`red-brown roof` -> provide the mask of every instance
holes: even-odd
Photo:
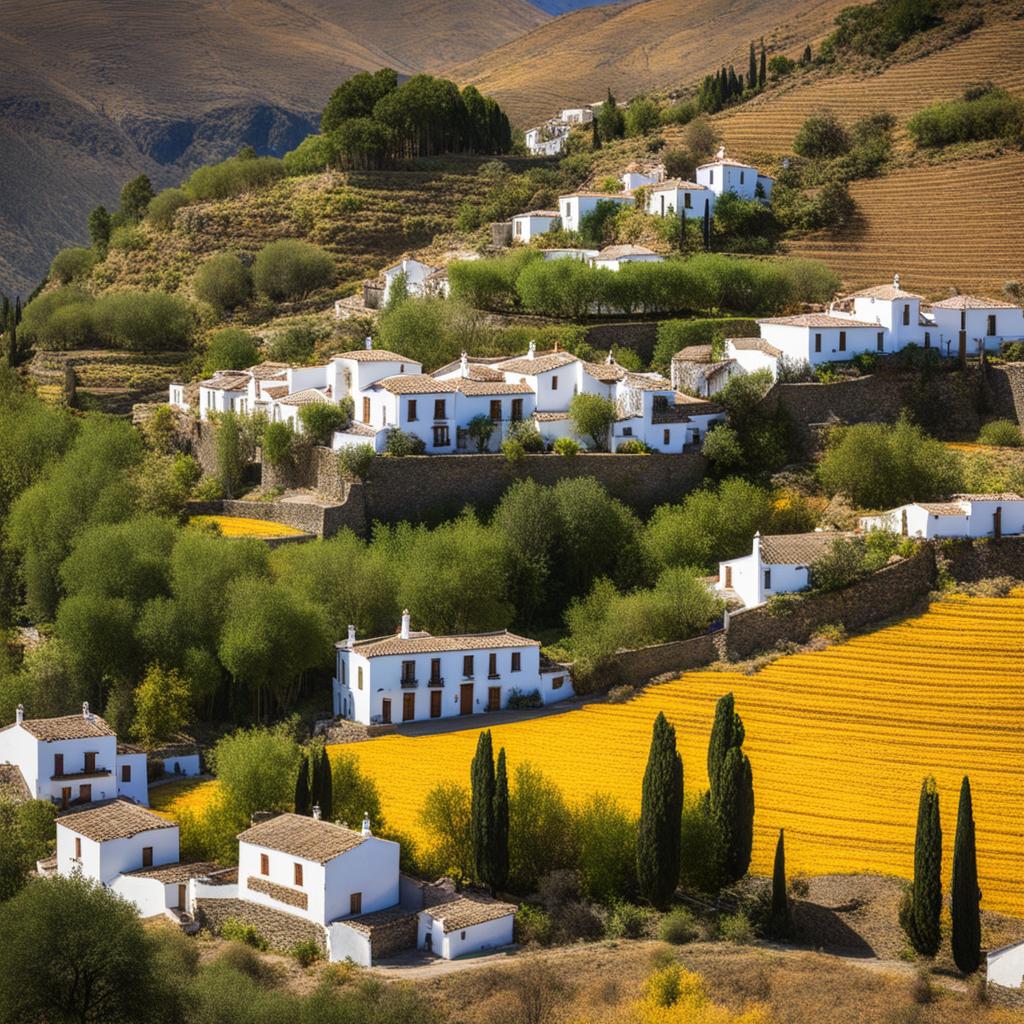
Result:
[[[123,799],[117,799],[107,803],[98,804],[83,810],[62,815],[57,818],[58,825],[98,842],[131,837],[146,831],[179,827],[176,823],[160,816],[139,805]]]
[[[238,835],[239,841],[261,846],[304,859],[325,863],[363,843],[368,838],[360,832],[329,822],[291,813],[284,813],[254,825]]]

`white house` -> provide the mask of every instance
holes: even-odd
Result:
[[[938,343],[944,346],[951,341],[953,353],[959,352],[962,342],[964,354],[976,354],[982,347],[989,351],[997,351],[1004,342],[1024,340],[1024,309],[1017,305],[999,300],[962,295],[957,295],[931,304],[929,311],[939,337]]]
[[[767,175],[760,173],[755,166],[726,157],[724,148],[720,148],[714,160],[698,166],[696,170],[697,184],[705,186],[718,196],[728,192],[734,193],[741,198],[749,200],[758,199],[766,203],[770,201],[774,179]]]
[[[762,604],[775,594],[797,592],[811,586],[810,571],[812,564],[828,552],[836,540],[850,539],[850,534],[838,532],[816,532],[803,534],[763,536],[756,532],[753,542],[751,555],[720,562],[718,579],[713,589],[723,597],[733,594],[740,599],[745,607],[753,607]]]
[[[707,186],[680,179],[672,179],[654,184],[647,192],[647,213],[660,216],[679,216],[682,212],[688,217],[703,218],[706,201],[709,211],[713,213],[716,194]]]
[[[482,893],[459,893],[443,890],[435,896],[438,886],[429,886],[424,908],[418,915],[417,948],[447,959],[454,959],[462,955],[503,947],[513,942],[515,905],[499,901]]]
[[[725,357],[732,360],[740,372],[752,373],[764,369],[770,370],[773,376],[777,375],[778,362],[783,352],[760,336],[755,338],[725,338]]]
[[[950,538],[997,538],[1024,534],[1024,498],[1015,493],[995,494],[956,494],[947,502],[914,502],[875,515],[861,517],[860,524],[862,530],[883,529],[906,536],[925,539]]]
[[[599,251],[597,255],[592,258],[591,262],[594,267],[618,271],[623,266],[630,263],[655,263],[664,261],[664,256],[644,246],[628,244],[608,246]]]
[[[589,262],[598,255],[599,250],[583,248],[547,248],[540,250],[542,255],[545,260],[563,259],[576,259],[582,262]]]
[[[199,417],[205,421],[211,413],[224,413],[233,412],[244,415],[252,411],[249,394],[251,377],[247,371],[218,371],[210,378],[200,381],[199,390]],[[172,389],[170,397],[173,405],[175,396]]]
[[[406,291],[411,296],[430,294],[433,290],[430,284],[430,279],[437,273],[438,269],[413,258],[405,258],[385,270],[383,274],[384,280],[384,287],[382,300],[385,305],[390,297],[393,286],[400,276],[404,274]]]
[[[628,165],[621,177],[623,184],[624,191],[629,192],[641,187],[654,186],[664,181],[666,174],[664,165],[659,164],[651,166],[646,166],[635,162]]]
[[[670,368],[670,384],[678,391],[708,398],[722,389],[734,373],[743,372],[734,357],[716,357],[712,344],[686,346],[673,356]]]
[[[1018,942],[988,951],[986,958],[987,965],[986,974],[987,982],[1011,989],[1020,989],[1024,983],[1024,942]]]
[[[145,752],[133,748],[119,747],[115,733],[103,719],[91,713],[86,702],[80,714],[43,719],[26,719],[22,705],[17,707],[15,722],[0,731],[0,761],[17,767],[32,798],[51,801],[61,807],[123,797],[142,805],[148,804],[148,788]]]
[[[536,236],[546,234],[558,225],[560,219],[557,211],[539,210],[518,214],[512,217],[513,241],[526,243]]]
[[[563,227],[568,231],[578,231],[585,216],[597,209],[599,202],[611,202],[621,206],[632,205],[634,201],[632,194],[624,193],[608,193],[593,191],[581,191],[559,196],[559,212]]]
[[[563,152],[571,130],[571,125],[556,119],[552,119],[544,124],[527,130],[524,137],[526,148],[531,155],[540,156],[557,156]]]
[[[337,643],[337,665],[333,688],[334,715],[366,724],[386,724],[468,715],[505,708],[514,692],[526,695],[536,691],[544,705],[573,695],[570,674],[564,666],[549,663],[541,655],[539,642],[504,631],[439,637],[411,629],[409,611],[404,611],[399,633],[357,641],[354,627],[350,626],[347,641]]]
[[[592,122],[594,118],[594,113],[592,107],[588,106],[562,109],[559,115],[559,120],[567,124],[584,124]]]
[[[780,351],[785,358],[798,362],[806,362],[813,366],[823,363],[848,360],[861,353],[885,353],[887,331],[877,323],[826,313],[807,313],[795,315],[762,319],[757,320],[763,339]]]

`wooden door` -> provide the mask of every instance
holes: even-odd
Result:
[[[71,794],[72,792],[71,787],[63,787],[61,791],[61,808],[66,810],[71,800]]]
[[[488,710],[494,711],[496,710],[500,710],[501,704],[501,687],[488,687]]]
[[[84,768],[85,772],[95,772],[96,768],[96,752],[87,752],[84,756]]]
[[[412,721],[415,717],[415,693],[408,693],[403,695],[403,721]]]
[[[725,568],[725,574],[724,585],[726,589],[731,589],[733,584],[732,583],[732,567],[727,565]]]
[[[187,889],[186,885],[180,884],[178,886],[178,898],[177,909],[184,911],[187,907]]]
[[[435,690],[430,693],[430,718],[437,718],[441,716],[441,710],[442,694],[440,690]]]
[[[473,714],[474,686],[472,683],[461,684],[460,691],[460,714],[463,715]]]
[[[385,724],[391,724],[391,700],[387,698],[382,700],[382,722]]]
[[[371,406],[370,399],[364,396],[362,406],[362,419],[364,423],[369,423],[371,416]]]
[[[91,802],[92,799],[91,784],[84,784],[80,786],[79,797],[80,802],[86,803]]]

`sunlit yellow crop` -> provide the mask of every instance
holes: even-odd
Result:
[[[195,813],[205,807],[218,793],[219,783],[215,780],[181,779],[150,788],[150,809],[164,817],[175,819],[185,812]]]
[[[504,746],[511,763],[531,761],[560,784],[568,798],[575,801],[597,792],[611,793],[626,806],[637,809],[653,719],[662,710],[676,726],[688,791],[706,787],[706,746],[716,700],[731,689],[744,721],[756,792],[753,870],[770,874],[777,829],[785,827],[787,866],[791,874],[870,871],[910,876],[919,786],[924,775],[934,774],[940,787],[946,885],[949,879],[958,789],[964,772],[972,778],[983,907],[1024,915],[1024,591],[1007,598],[950,598],[934,603],[925,614],[823,651],[783,657],[753,675],[705,670],[648,689],[626,704],[591,703],[562,713],[493,727],[495,747]],[[478,732],[490,723],[482,716],[469,728],[431,736],[390,735],[345,747],[377,782],[388,824],[424,840],[418,816],[427,792],[441,780],[467,781]]]
[[[198,515],[190,518],[190,524],[201,526],[215,524],[224,537],[248,537],[258,539],[273,539],[303,535],[303,531],[281,523],[258,519],[220,515]]]

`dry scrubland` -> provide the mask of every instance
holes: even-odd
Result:
[[[663,710],[675,725],[684,760],[687,791],[706,787],[706,747],[716,699],[731,689],[745,724],[757,798],[753,871],[769,874],[777,829],[786,827],[787,866],[792,874],[872,871],[909,876],[919,787],[923,775],[934,772],[940,787],[948,873],[960,776],[971,775],[978,834],[979,868],[985,908],[1024,915],[1024,834],[1019,813],[1024,799],[1024,764],[1020,755],[1024,723],[1020,665],[1024,647],[1024,591],[1006,599],[950,598],[934,603],[924,615],[823,651],[782,657],[755,674],[703,670],[648,689],[626,704],[592,703],[560,715],[493,727],[495,745],[506,747],[511,763],[530,761],[550,775],[574,801],[596,792],[613,793],[624,805],[637,810],[653,718]],[[428,789],[443,779],[466,782],[479,728],[426,737],[387,736],[347,747],[377,783],[389,824],[424,839],[418,816]]]

